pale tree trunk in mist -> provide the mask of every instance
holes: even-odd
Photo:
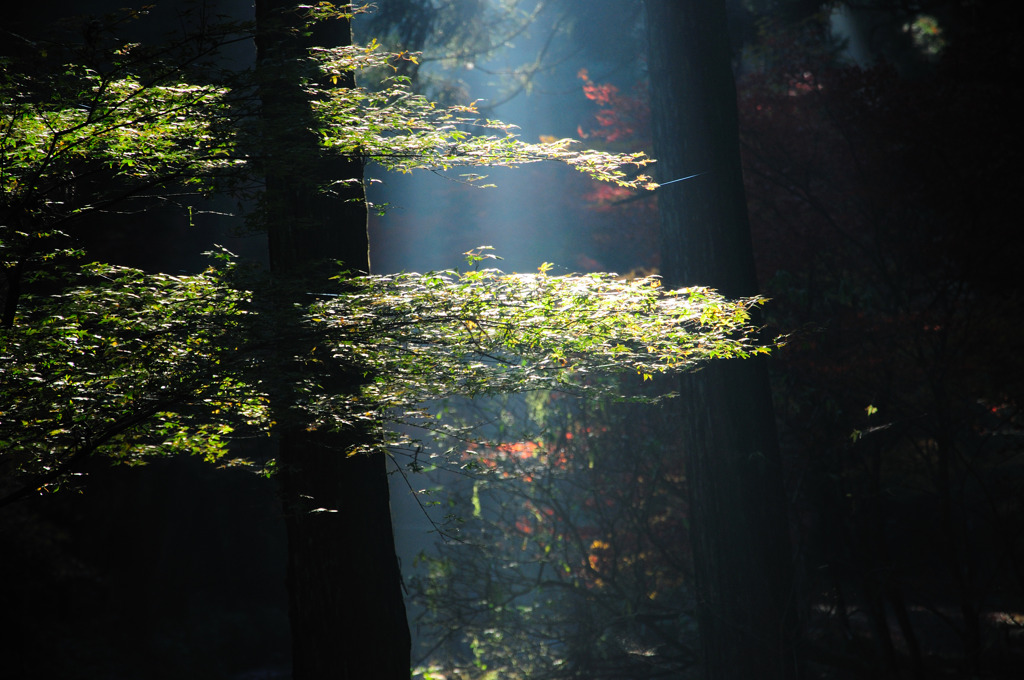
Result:
[[[691,506],[691,529],[704,678],[711,680],[779,680],[797,677],[790,547],[776,429],[766,367],[762,360],[714,361],[708,367],[682,379],[683,442]],[[709,285],[734,298],[758,293],[739,155],[735,86],[731,66],[724,0],[647,0],[653,138],[659,182],[704,173],[691,179],[664,186],[657,191],[662,229],[662,271],[668,285]]]

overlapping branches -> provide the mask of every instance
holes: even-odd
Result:
[[[383,89],[337,88],[309,84],[308,93],[320,127],[318,133],[324,147],[332,152],[372,160],[393,171],[408,172],[419,169],[442,170],[499,166],[512,167],[544,161],[562,162],[598,180],[626,187],[656,188],[648,176],[634,172],[653,161],[640,152],[616,154],[577,148],[577,141],[568,138],[549,142],[529,143],[516,136],[516,126],[499,121],[482,118],[474,105],[441,107],[411,90],[408,77],[396,76],[385,80]],[[392,69],[396,60],[416,60],[416,55],[385,53],[372,44],[366,47],[318,48],[311,52],[326,81],[336,81],[343,73],[372,68]],[[483,179],[477,175],[469,175],[469,181]]]
[[[328,344],[333,359],[345,365],[362,366],[373,378],[359,399],[399,418],[420,415],[422,405],[441,398],[555,389],[590,397],[618,397],[622,389],[599,377],[630,372],[643,381],[658,373],[694,370],[711,359],[742,358],[770,351],[758,342],[749,309],[763,301],[756,298],[731,301],[704,287],[665,291],[657,277],[623,280],[611,274],[549,277],[543,269],[535,274],[507,274],[495,269],[401,274],[358,278],[351,282],[355,290],[313,305],[308,318]],[[331,394],[312,394],[314,417],[326,424],[362,408],[355,403],[339,405]]]
[[[62,217],[97,204],[104,194],[95,192],[79,201],[69,201],[69,187],[93,174],[133,182],[197,182],[240,162],[228,153],[236,139],[218,124],[230,119],[226,88],[181,82],[144,84],[137,76],[120,74],[115,78],[72,64],[61,77],[63,94],[47,98],[13,88],[18,83],[8,82],[2,89],[5,95],[0,105],[0,208],[24,223],[39,222],[49,217]]]
[[[248,294],[226,286],[223,273],[213,269],[196,276],[147,275],[137,270],[101,265],[85,267],[80,285],[58,296],[27,296],[14,326],[0,328],[0,446],[3,472],[30,476],[36,489],[60,481],[78,470],[76,466],[98,451],[121,462],[140,462],[144,456],[166,453],[195,453],[213,462],[226,453],[228,436],[236,427],[269,428],[267,402],[256,381],[245,375],[246,358],[236,353],[243,340]]]

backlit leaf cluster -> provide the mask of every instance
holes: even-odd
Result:
[[[28,80],[10,71],[11,64],[6,64],[0,80],[0,265],[6,268],[40,262],[52,249],[51,241],[71,219],[93,210],[103,209],[140,193],[173,183],[194,185],[198,190],[215,175],[244,163],[232,155],[236,139],[227,124],[232,118],[227,88],[162,79],[154,82],[117,70],[113,75],[73,64],[44,82]]]
[[[198,275],[169,276],[98,264],[81,266],[71,223],[86,214],[124,208],[125,201],[244,185],[221,178],[258,180],[279,154],[259,137],[259,75],[166,65],[136,45],[118,43],[108,54],[47,69],[8,59],[0,76],[0,447],[0,470],[30,479],[38,489],[60,483],[97,454],[133,463],[153,454],[184,452],[218,460],[238,433],[267,433],[278,416],[301,419],[308,428],[344,428],[359,420],[379,425],[376,450],[393,441],[382,423],[423,419],[427,403],[450,396],[551,389],[601,396],[612,391],[598,376],[626,371],[642,379],[664,371],[690,370],[707,359],[744,356],[761,351],[751,340],[748,309],[756,300],[728,302],[708,290],[664,291],[655,279],[623,281],[609,275],[562,277],[505,274],[496,270],[346,278],[343,287],[300,310],[304,325],[283,327],[270,308],[253,303],[272,287],[265,280],[238,285],[231,262]],[[602,180],[625,186],[649,186],[639,169],[650,161],[641,154],[611,154],[576,149],[571,140],[534,144],[519,139],[511,125],[481,118],[474,105],[441,107],[414,93],[400,75],[385,80],[378,90],[351,86],[350,74],[371,69],[387,71],[417,55],[387,53],[371,45],[312,50],[295,70],[312,114],[296,124],[310,125],[324,155],[354,156],[399,172],[523,165],[544,160],[566,163]],[[298,402],[270,412],[266,383],[298,385]],[[332,393],[330,376],[340,371],[365,375],[362,392]],[[292,342],[305,353],[290,366],[275,365],[268,348]]]
[[[335,361],[364,368],[371,379],[360,397],[344,396],[342,403],[309,387],[311,416],[322,425],[338,425],[368,404],[391,419],[414,421],[423,415],[422,406],[441,398],[555,389],[593,398],[619,397],[622,387],[603,378],[616,374],[632,374],[639,383],[657,374],[695,370],[709,360],[748,357],[770,351],[757,341],[750,311],[761,299],[728,300],[706,287],[665,290],[657,277],[624,280],[612,274],[548,276],[543,270],[533,274],[508,274],[496,269],[399,274],[356,278],[351,292],[314,303],[307,319],[326,343]]]
[[[325,87],[310,82],[307,90],[319,127],[317,131],[324,147],[335,153],[372,159],[391,171],[444,170],[497,166],[512,167],[544,161],[564,163],[600,181],[611,182],[620,186],[654,188],[650,178],[638,171],[652,161],[641,152],[616,154],[577,148],[578,143],[571,139],[534,143],[525,142],[516,133],[516,126],[482,117],[474,104],[443,107],[412,91],[408,77],[396,76],[385,79],[381,89]],[[311,54],[328,82],[336,82],[341,74],[368,69],[393,69],[395,61],[415,59],[415,55],[381,52],[373,45],[365,47],[317,48]],[[476,175],[470,175],[471,180],[481,179]]]
[[[231,287],[230,267],[193,276],[150,275],[131,269],[92,264],[83,271],[82,284],[60,295],[27,298],[13,327],[0,329],[0,395],[0,446],[4,449],[3,464],[46,479],[59,477],[70,461],[99,452],[121,461],[136,462],[150,454],[193,453],[213,461],[224,455],[233,432],[269,432],[273,426],[263,379],[282,368],[268,363],[266,348],[301,337],[313,356],[295,358],[304,370],[291,376],[306,399],[292,410],[312,428],[345,428],[357,421],[371,421],[383,429],[370,451],[401,440],[383,430],[385,422],[415,423],[428,416],[426,406],[442,398],[554,389],[591,397],[617,397],[622,389],[602,376],[631,373],[639,383],[657,373],[693,370],[708,360],[745,357],[769,351],[757,342],[749,311],[760,299],[730,301],[705,288],[665,291],[657,278],[622,280],[608,274],[561,276],[504,273],[495,269],[359,277],[345,282],[347,291],[312,303],[300,329],[277,329],[270,316],[264,321],[248,292]],[[335,394],[324,388],[333,372],[361,370],[369,378],[360,394]]]
[[[79,460],[99,452],[118,461],[133,463],[153,454],[192,453],[214,462],[226,453],[230,435],[236,428],[265,429],[269,426],[267,399],[248,370],[251,366],[241,349],[248,294],[225,285],[223,272],[213,269],[195,276],[150,275],[137,270],[106,265],[85,266],[78,286],[56,296],[28,296],[14,325],[0,329],[0,466],[37,477],[40,486],[59,480]]]

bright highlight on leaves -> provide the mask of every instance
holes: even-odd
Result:
[[[148,275],[137,270],[94,264],[84,269],[81,285],[61,295],[26,299],[23,304],[24,313],[11,328],[0,327],[0,395],[0,447],[4,462],[25,472],[59,480],[60,470],[76,459],[101,452],[121,462],[139,463],[153,454],[190,453],[215,462],[226,453],[230,435],[236,428],[263,429],[270,427],[267,397],[243,370],[245,363],[233,349],[239,345],[248,294],[225,286],[223,273],[212,269],[197,276]]]
[[[187,67],[150,61],[140,45],[118,43],[105,53],[103,72],[72,63],[38,78],[9,60],[0,74],[0,201],[0,269],[19,283],[47,275],[58,295],[34,296],[7,285],[0,336],[0,445],[5,463],[50,489],[82,458],[97,455],[138,463],[150,454],[185,452],[216,460],[225,454],[233,430],[269,431],[278,419],[298,419],[308,428],[343,428],[358,420],[375,423],[381,447],[391,440],[381,424],[387,420],[416,420],[430,401],[450,396],[547,389],[606,396],[615,392],[597,377],[611,373],[636,373],[646,379],[660,372],[692,369],[705,360],[767,351],[753,343],[747,308],[758,301],[726,302],[709,290],[662,291],[654,278],[625,282],[611,276],[549,277],[547,263],[531,275],[511,275],[492,270],[356,278],[330,300],[312,305],[305,326],[282,329],[233,283],[231,264],[196,276],[166,276],[101,265],[77,266],[71,220],[171,186],[199,194],[232,187],[243,193],[266,169],[254,158],[285,158],[287,154],[267,147],[260,131],[256,81],[241,76],[219,84],[207,73],[202,84],[189,83]],[[580,150],[571,139],[524,143],[514,126],[482,117],[474,104],[442,107],[411,91],[407,79],[393,75],[377,90],[343,86],[354,72],[372,69],[396,74],[398,60],[417,61],[417,54],[388,54],[373,44],[312,51],[294,65],[308,97],[311,125],[324,154],[372,160],[393,171],[468,169],[556,161],[621,187],[654,187],[639,171],[652,161],[641,154]],[[306,394],[306,401],[271,415],[261,377],[280,370]],[[266,346],[295,338],[317,349],[286,367],[266,365]],[[336,370],[363,372],[369,380],[361,395],[338,396],[321,387]],[[311,21],[353,9],[320,3],[302,8]],[[461,181],[479,183],[485,176],[467,171]],[[475,250],[473,263],[495,257]],[[340,176],[329,184],[360,181]]]
[[[307,90],[319,127],[317,132],[326,150],[348,156],[357,156],[378,162],[389,171],[408,172],[419,169],[438,170],[492,166],[511,167],[545,161],[563,162],[597,180],[633,188],[655,188],[649,177],[636,171],[653,162],[641,152],[619,154],[576,148],[578,143],[572,139],[549,140],[534,144],[522,141],[516,134],[516,126],[480,117],[474,105],[441,107],[411,90],[408,78],[395,76],[385,80],[382,90],[369,90],[357,87],[324,89],[309,85]],[[316,48],[311,52],[319,70],[332,79],[343,73],[369,69],[393,69],[393,62],[400,60],[416,61],[417,55],[408,53],[396,54],[355,46],[335,48]],[[483,177],[469,174],[470,182]]]
[[[362,366],[374,377],[362,397],[383,412],[402,414],[398,419],[419,417],[424,404],[440,398],[554,389],[594,397],[618,397],[618,388],[601,376],[634,373],[649,381],[655,374],[693,370],[710,359],[743,358],[770,351],[756,341],[749,309],[763,301],[758,298],[731,301],[704,287],[665,291],[656,277],[622,280],[610,274],[553,277],[546,274],[508,274],[495,269],[464,272],[449,271],[364,277],[353,280],[354,291],[313,305],[307,319],[330,343],[334,358],[344,364]],[[312,414],[326,425],[342,426],[353,409],[309,385]]]
[[[81,285],[59,296],[26,299],[13,327],[0,329],[0,392],[6,396],[0,416],[0,442],[6,459],[26,473],[57,477],[62,467],[78,457],[101,453],[126,462],[142,462],[145,455],[189,452],[214,461],[224,455],[233,430],[268,431],[274,426],[262,381],[269,371],[288,371],[306,397],[291,413],[311,428],[344,428],[357,421],[372,422],[380,434],[374,449],[399,441],[384,429],[384,422],[422,423],[429,402],[450,397],[555,389],[589,397],[618,398],[619,388],[603,376],[636,373],[645,381],[659,373],[695,370],[706,360],[745,357],[770,351],[757,343],[749,312],[761,299],[727,300],[705,287],[666,291],[656,278],[621,280],[609,274],[552,277],[544,273],[507,274],[495,269],[369,276],[346,281],[347,291],[310,305],[303,328],[283,328],[256,312],[249,293],[232,288],[229,266],[194,276],[150,275],[131,269],[97,265],[84,268]],[[312,356],[298,357],[295,370],[265,365],[264,347],[294,341],[298,335],[317,346]],[[337,395],[320,387],[334,371],[354,369],[371,376],[361,395]],[[474,262],[497,256],[473,252]],[[432,419],[434,429],[444,432],[446,425]]]

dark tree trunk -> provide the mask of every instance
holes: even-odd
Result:
[[[387,478],[383,454],[345,457],[346,434],[326,433],[318,437],[305,432],[293,431],[282,438],[279,458],[288,535],[290,610],[294,680],[407,680],[410,676],[410,642],[391,527]],[[359,437],[363,432],[347,433]]]
[[[797,665],[793,648],[795,624],[786,506],[771,395],[763,361],[713,361],[707,368],[683,379],[682,397],[685,458],[690,490],[691,528],[704,677],[715,680],[770,680],[797,677]],[[662,269],[668,285],[709,285],[731,297],[754,295],[757,287],[740,163],[735,90],[724,0],[647,0],[653,139],[659,182],[695,175],[692,179],[665,185],[657,191],[662,229]]]
[[[282,497],[289,543],[288,573],[294,680],[407,680],[410,676],[410,639],[392,530],[386,464],[383,454],[347,455],[354,449],[373,444],[373,435],[367,427],[356,423],[340,431],[310,431],[288,408],[296,396],[288,384],[279,384],[276,393],[282,429],[278,459]],[[340,196],[324,196],[317,186],[331,180],[364,178],[360,159],[323,160],[309,128],[309,108],[292,60],[309,44],[339,46],[351,43],[350,22],[340,20],[318,27],[311,38],[300,39],[287,30],[298,24],[280,11],[290,4],[281,0],[257,0],[258,50],[267,160],[265,203],[272,274],[286,292],[275,304],[285,338],[301,321],[293,303],[311,302],[308,293],[329,285],[328,277],[341,271],[366,272],[369,268],[366,206],[361,182],[348,184]],[[357,392],[366,378],[358,367],[342,367],[319,379],[323,388],[340,394]],[[279,350],[280,361],[299,370],[315,346],[301,339]]]

